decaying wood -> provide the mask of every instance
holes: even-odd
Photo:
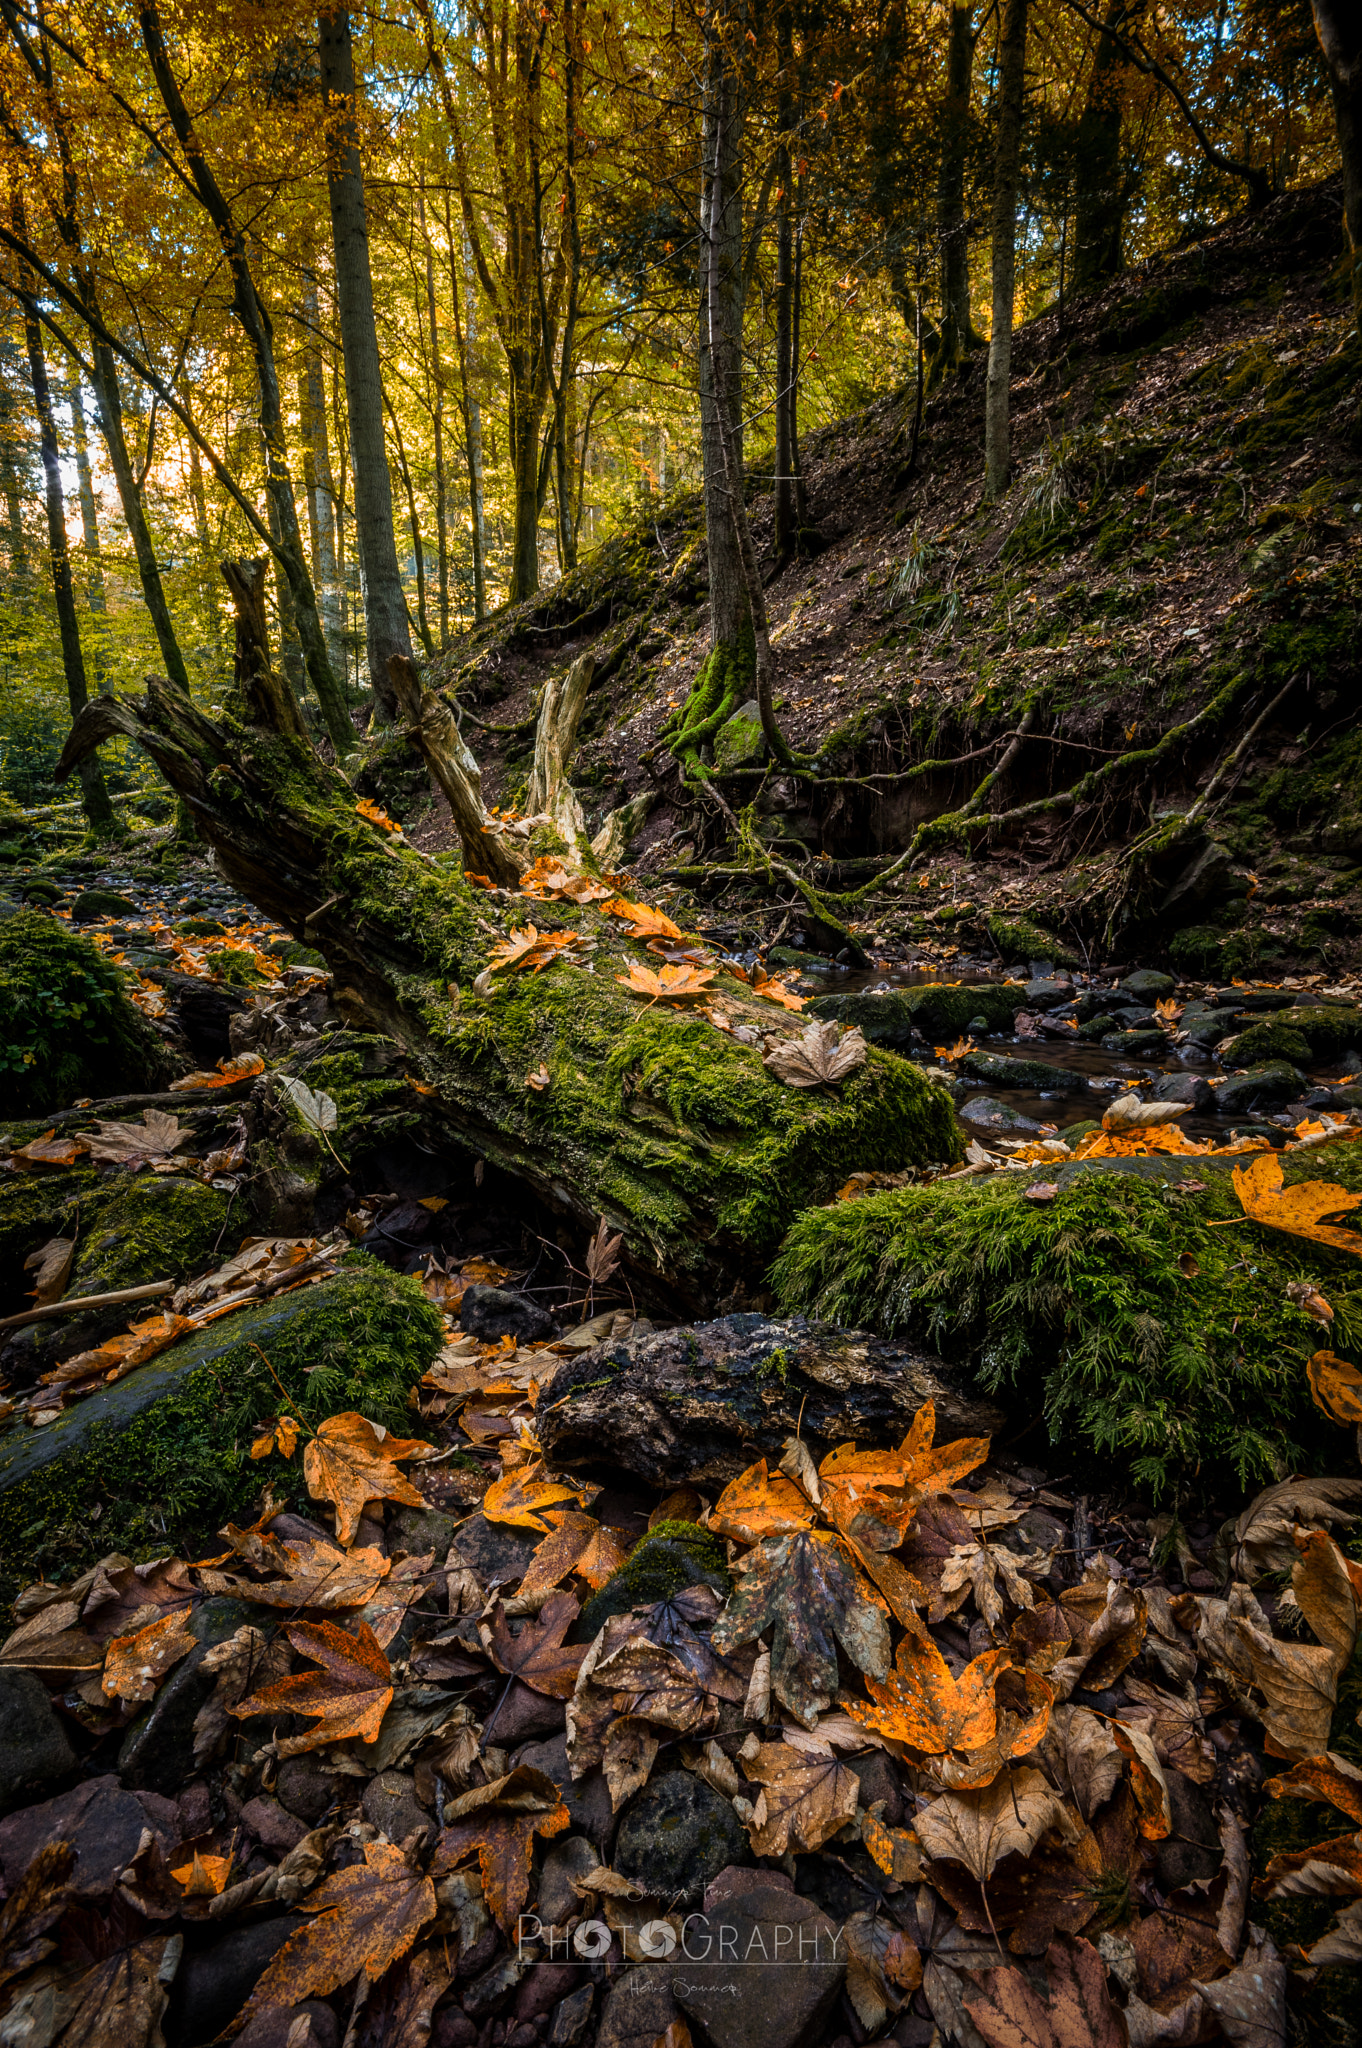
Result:
[[[70,1297],[5,1318],[0,1319],[0,1332],[6,1332],[35,1322],[51,1320],[83,1311],[153,1299],[174,1292],[175,1281],[166,1280],[88,1296]]]
[[[569,782],[567,768],[575,747],[578,727],[596,666],[594,653],[588,651],[577,658],[564,676],[553,676],[546,682],[541,696],[527,806],[528,813],[550,815],[570,849],[586,836],[586,822],[582,807]]]
[[[458,831],[466,865],[499,885],[515,886],[529,859],[527,850],[515,848],[484,807],[478,763],[462,738],[453,715],[444,699],[436,691],[423,689],[410,658],[394,654],[388,662],[398,709],[409,738],[419,749],[431,773],[448,800],[455,827]]]
[[[234,601],[236,619],[235,632],[234,681],[252,721],[304,739],[307,735],[302,715],[287,680],[270,663],[264,597],[267,562],[262,558],[223,562],[222,570]]]

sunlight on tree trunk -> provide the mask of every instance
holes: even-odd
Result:
[[[1025,64],[1029,0],[1006,0],[1000,41],[994,202],[992,230],[992,329],[987,370],[986,417],[985,496],[996,499],[1006,488],[1010,465],[1010,389],[1015,287],[1016,216],[1025,84]]]

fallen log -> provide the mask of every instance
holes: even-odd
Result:
[[[269,694],[258,689],[215,723],[164,679],[152,678],[138,703],[100,696],[78,716],[58,768],[59,779],[114,732],[136,739],[188,806],[224,877],[267,915],[322,952],[335,977],[337,1004],[349,1020],[397,1040],[456,1141],[526,1182],[547,1205],[589,1229],[600,1217],[625,1236],[627,1267],[639,1281],[664,1280],[671,1296],[702,1307],[742,1282],[756,1287],[788,1224],[802,1208],[828,1199],[852,1171],[959,1158],[960,1140],[948,1098],[907,1061],[873,1047],[845,1080],[820,1086],[786,1087],[763,1063],[763,1048],[718,1029],[702,1014],[630,994],[616,979],[654,960],[595,904],[544,903],[472,887],[456,863],[393,843],[358,811],[351,787],[300,738],[257,723]],[[714,965],[702,993],[720,999],[735,1024],[784,1037],[801,1026]],[[490,969],[493,950],[512,928],[531,924],[567,939],[541,972]]]

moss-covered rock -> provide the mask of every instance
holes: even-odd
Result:
[[[1311,1056],[1310,1043],[1304,1035],[1281,1017],[1261,1019],[1220,1047],[1220,1058],[1228,1066],[1245,1067],[1272,1061],[1306,1062]],[[1295,1014],[1288,1012],[1283,1016],[1290,1019]]]
[[[860,1028],[868,1043],[897,1046],[909,1043],[914,1037],[954,1040],[965,1033],[972,1019],[983,1017],[990,1031],[1008,1031],[1024,998],[1022,989],[997,983],[955,984],[926,983],[914,987],[829,994],[815,997],[808,1005],[810,1014]]]
[[[74,899],[71,907],[73,921],[77,923],[91,923],[106,917],[120,917],[135,914],[138,907],[130,898],[118,891],[94,888],[81,891]]]
[[[1126,1460],[1137,1482],[1161,1490],[1202,1460],[1220,1462],[1249,1486],[1338,1458],[1341,1439],[1312,1406],[1304,1366],[1318,1344],[1318,1330],[1285,1296],[1289,1281],[1309,1277],[1322,1285],[1336,1311],[1332,1342],[1341,1355],[1362,1358],[1362,1290],[1354,1257],[1243,1222],[1229,1174],[1202,1158],[1189,1162],[1204,1189],[1187,1194],[1166,1175],[1076,1173],[1052,1204],[1032,1205],[1021,1174],[905,1189],[811,1212],[795,1221],[771,1276],[784,1307],[930,1341],[951,1361],[968,1361],[988,1389],[1016,1388],[1020,1414],[1046,1416],[1052,1440]],[[1283,1157],[1284,1177],[1334,1180],[1362,1188],[1362,1162],[1340,1144]],[[1207,1227],[1221,1217],[1242,1223],[1231,1231]],[[1199,1267],[1190,1277],[1179,1263],[1187,1253]]]
[[[151,1089],[161,1086],[174,1068],[165,1046],[127,997],[121,973],[91,943],[45,912],[34,908],[0,924],[0,1116],[12,1117],[64,1107],[79,1097]]]
[[[256,1422],[279,1411],[283,1392],[310,1422],[349,1408],[406,1434],[409,1392],[443,1341],[443,1321],[415,1282],[353,1252],[337,1277],[226,1317],[73,1407],[46,1427],[12,1426],[0,1440],[0,1556],[9,1572],[28,1580],[38,1569],[61,1576],[114,1549],[140,1558],[166,1544],[200,1543],[228,1516],[242,1515],[259,1498],[263,1484],[305,1498],[297,1460],[251,1460]]]
[[[633,1607],[664,1601],[687,1586],[706,1584],[726,1599],[731,1583],[722,1546],[710,1532],[697,1524],[680,1521],[665,1521],[657,1525],[636,1545],[625,1564],[587,1601],[573,1631],[573,1641],[591,1641],[610,1616],[626,1613]]]
[[[1004,961],[1009,964],[1028,963],[1033,960],[1047,960],[1057,965],[1077,967],[1083,964],[1079,956],[1043,927],[1019,914],[992,913],[985,920],[988,935]]]
[[[1274,1059],[1295,1061],[1327,1061],[1362,1045],[1362,1012],[1348,1008],[1322,1005],[1294,1007],[1265,1014],[1223,1049],[1223,1057],[1238,1066]]]

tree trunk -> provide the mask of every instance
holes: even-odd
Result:
[[[1131,193],[1121,165],[1122,114],[1129,68],[1123,53],[1111,34],[1100,34],[1076,139],[1076,179],[1072,289],[1086,291],[1120,272],[1124,218]],[[1110,0],[1104,17],[1109,26],[1123,25],[1139,9],[1126,0]]]
[[[435,478],[438,628],[441,649],[447,644],[449,633],[449,570],[447,520],[448,491],[444,442],[444,402],[445,380],[440,343],[435,286],[434,254],[426,223],[424,191],[419,197],[419,213],[425,259],[426,310],[429,326],[429,342],[431,353],[431,401]]]
[[[308,735],[292,690],[270,663],[264,591],[268,563],[262,558],[224,562],[222,571],[232,595],[236,611],[234,685],[240,713],[248,723],[269,728],[304,741]]]
[[[530,858],[527,842],[513,843],[488,814],[482,800],[480,766],[463,740],[446,700],[435,691],[423,689],[410,658],[394,656],[391,678],[395,699],[409,739],[420,749],[431,775],[446,796],[461,843],[465,868],[498,885],[515,887]]]
[[[91,356],[97,416],[133,550],[143,594],[167,676],[188,695],[188,673],[171,616],[141,493],[124,431],[122,398],[114,355],[106,345],[92,339]],[[88,283],[81,297],[89,299]]]
[[[796,530],[792,462],[792,415],[794,410],[792,169],[788,137],[794,119],[794,102],[788,79],[793,66],[792,30],[789,8],[782,8],[777,26],[778,86],[777,109],[777,253],[775,286],[776,362],[774,544],[777,560],[784,561],[793,548]]]
[[[347,665],[342,632],[336,540],[335,493],[327,421],[327,406],[320,349],[312,340],[306,350],[299,382],[299,403],[304,474],[314,571],[324,635],[333,668],[344,686]],[[316,333],[319,314],[315,284],[310,284],[303,304],[309,327]]]
[[[87,428],[83,406],[79,370],[71,365],[68,390],[86,566],[86,594],[88,608],[92,615],[101,618],[107,614],[107,606],[96,504],[90,460]],[[95,663],[97,676],[102,674],[106,665],[102,655],[97,653]]]
[[[717,29],[707,36],[704,102],[700,257],[699,386],[706,537],[710,583],[711,652],[707,667],[723,670],[721,704],[734,708],[753,679],[751,627],[731,506],[725,451],[735,464],[738,490],[743,487],[743,440],[741,418],[741,343],[743,312],[742,179],[742,110],[739,95],[729,81],[727,61]]]
[[[941,246],[942,288],[941,354],[935,367],[947,375],[959,367],[969,352],[983,344],[972,319],[969,270],[968,225],[965,208],[965,181],[974,54],[978,34],[973,23],[973,0],[952,0],[948,31],[946,90],[942,108],[942,136],[937,205],[938,232]]]
[[[21,468],[26,462],[20,411],[8,387],[0,384],[0,486],[3,490],[6,516],[6,538],[9,561],[9,591],[15,595],[27,584],[29,573],[27,543],[23,520],[23,492]]]
[[[460,278],[454,252],[452,225],[446,210],[446,227],[456,343],[459,353],[460,387],[468,474],[474,609],[474,622],[481,622],[487,614],[482,428],[480,406],[475,383],[470,375],[470,357],[477,343],[477,315],[476,292],[467,245],[464,250],[464,272],[467,278],[466,316],[461,330],[459,304]]]
[[[1029,0],[1006,0],[1000,43],[994,204],[992,227],[992,331],[989,350],[986,396],[985,495],[992,500],[1006,489],[1010,466],[1010,371],[1014,317],[1016,218],[1025,84],[1025,62]]]
[[[53,587],[65,678],[73,722],[89,701],[70,562],[59,451],[39,320],[26,302],[24,323],[34,404],[38,422]],[[118,832],[118,822],[97,757],[92,752],[81,759],[80,778],[83,809],[92,832],[106,838]]]
[[[1344,231],[1349,259],[1352,298],[1356,328],[1362,336],[1362,17],[1354,0],[1312,0],[1314,22],[1329,77],[1343,174],[1344,194]]]
[[[365,616],[368,668],[375,701],[385,719],[397,715],[388,663],[394,655],[410,658],[411,645],[394,532],[392,496],[385,441],[383,395],[374,311],[364,181],[358,146],[355,79],[349,10],[339,7],[320,16],[321,81],[328,100],[328,189],[333,233],[337,301],[345,375],[356,525]]]
[[[760,1050],[714,1029],[701,1015],[635,998],[616,979],[649,957],[596,908],[575,912],[572,923],[598,942],[593,956],[555,960],[540,973],[488,972],[491,949],[510,926],[557,924],[552,906],[474,891],[460,874],[386,838],[357,814],[351,788],[303,743],[268,729],[220,727],[156,680],[136,706],[105,697],[87,709],[63,755],[59,775],[113,731],[133,737],[191,804],[224,879],[327,958],[342,1014],[395,1040],[450,1142],[517,1178],[586,1238],[601,1218],[623,1234],[629,1275],[649,1300],[706,1308],[763,1270],[797,1212],[829,1198],[850,1173],[959,1157],[959,1140],[949,1102],[906,1061],[871,1046],[865,1063],[834,1089],[786,1089],[763,1064]],[[724,983],[725,1004],[757,1028],[788,1035],[797,1028],[783,1010]],[[542,1093],[525,1084],[542,1063],[552,1078]]]

